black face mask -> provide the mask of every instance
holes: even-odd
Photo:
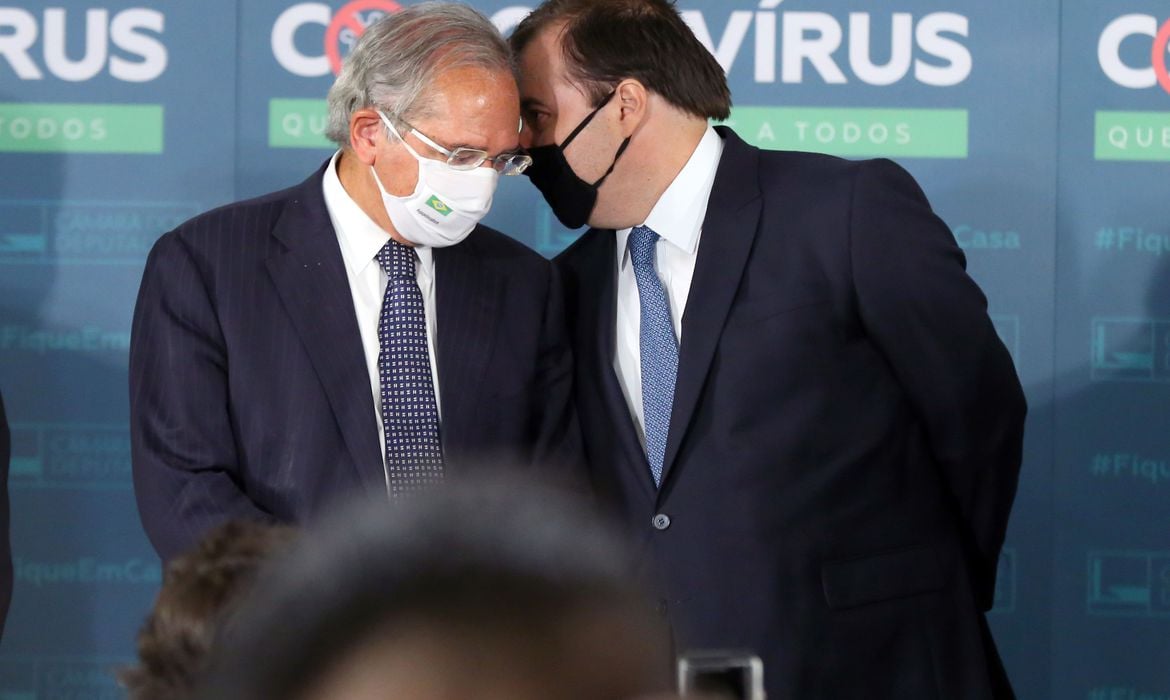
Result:
[[[565,157],[564,151],[576,137],[610,101],[616,93],[616,89],[577,126],[561,145],[551,144],[527,149],[534,162],[525,172],[547,201],[553,212],[564,226],[575,230],[586,224],[596,203],[599,188],[615,167],[618,160],[629,145],[630,137],[626,138],[616,152],[613,162],[606,172],[599,180],[592,184],[583,180],[575,173]]]

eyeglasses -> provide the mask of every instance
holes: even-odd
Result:
[[[443,147],[404,120],[398,118],[400,122],[409,128],[409,133],[431,148],[445,156],[447,165],[455,170],[468,171],[479,167],[489,161],[492,168],[504,176],[514,176],[523,173],[532,163],[532,158],[528,154],[518,152],[504,153],[491,158],[485,150],[466,147],[460,147],[453,150]],[[398,138],[402,138],[392,121],[384,114],[380,113],[386,124]]]

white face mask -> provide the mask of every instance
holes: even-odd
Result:
[[[372,166],[373,177],[381,193],[386,212],[395,228],[406,240],[419,246],[442,247],[454,245],[465,239],[490,210],[499,175],[494,168],[480,167],[465,171],[455,170],[446,163],[420,156],[401,136],[386,116],[380,114],[384,123],[398,138],[418,163],[418,181],[413,193],[403,197],[391,195],[384,188]]]

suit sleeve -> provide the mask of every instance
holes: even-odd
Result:
[[[582,446],[578,419],[572,394],[573,374],[573,359],[567,328],[562,289],[559,272],[554,264],[548,263],[546,302],[541,327],[541,341],[538,371],[538,400],[541,410],[537,422],[534,458],[536,464],[554,471],[547,476],[573,490],[583,490],[584,484]]]
[[[130,353],[130,384],[132,467],[136,497],[145,531],[160,556],[166,560],[191,548],[207,530],[227,519],[238,518],[266,521],[272,518],[250,501],[242,489],[230,415],[225,344],[208,291],[189,248],[174,231],[159,240],[148,258],[134,314]]]
[[[855,180],[850,225],[851,262],[860,314],[867,331],[881,349],[925,427],[931,451],[954,501],[977,596],[984,610],[991,608],[999,552],[1004,540],[1021,462],[1026,403],[1012,360],[989,319],[985,296],[965,271],[965,258],[946,225],[933,213],[921,189],[907,172],[888,160],[859,163]]]

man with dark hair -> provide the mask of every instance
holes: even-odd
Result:
[[[361,503],[311,531],[259,581],[217,649],[211,673],[199,697],[211,700],[457,700],[628,700],[670,688],[669,645],[644,596],[630,578],[629,559],[616,536],[577,503],[529,484],[471,480],[450,484],[389,509],[379,502]]]
[[[571,355],[564,325],[561,289],[551,262],[502,233],[479,224],[491,206],[500,175],[519,175],[531,160],[519,150],[519,108],[510,50],[494,25],[473,9],[457,3],[422,3],[388,15],[364,31],[328,94],[328,135],[340,149],[299,186],[203,214],[160,238],[147,261],[134,317],[130,351],[131,429],[135,491],[144,527],[159,555],[165,559],[188,548],[211,526],[231,518],[300,524],[356,492],[376,492],[393,499],[496,461],[551,471],[579,460],[579,441],[571,401]]]
[[[221,625],[233,615],[241,599],[245,597],[261,568],[291,542],[296,531],[291,528],[236,520],[227,522],[213,530],[192,550],[168,562],[159,595],[138,636],[138,664],[119,671],[118,676],[130,700],[181,700],[191,695],[202,675],[215,638]]]
[[[559,258],[577,365],[576,397],[593,483],[637,536],[681,650],[706,647],[748,648],[763,657],[770,698],[1004,698],[1013,695],[985,621],[1020,466],[1025,401],[1011,360],[987,314],[985,296],[966,273],[964,255],[911,176],[889,160],[850,162],[819,154],[762,151],[743,142],[731,129],[707,125],[730,114],[725,75],[666,0],[549,0],[522,22],[510,40],[518,56],[525,144],[535,160],[528,174],[565,225],[593,227]]]

